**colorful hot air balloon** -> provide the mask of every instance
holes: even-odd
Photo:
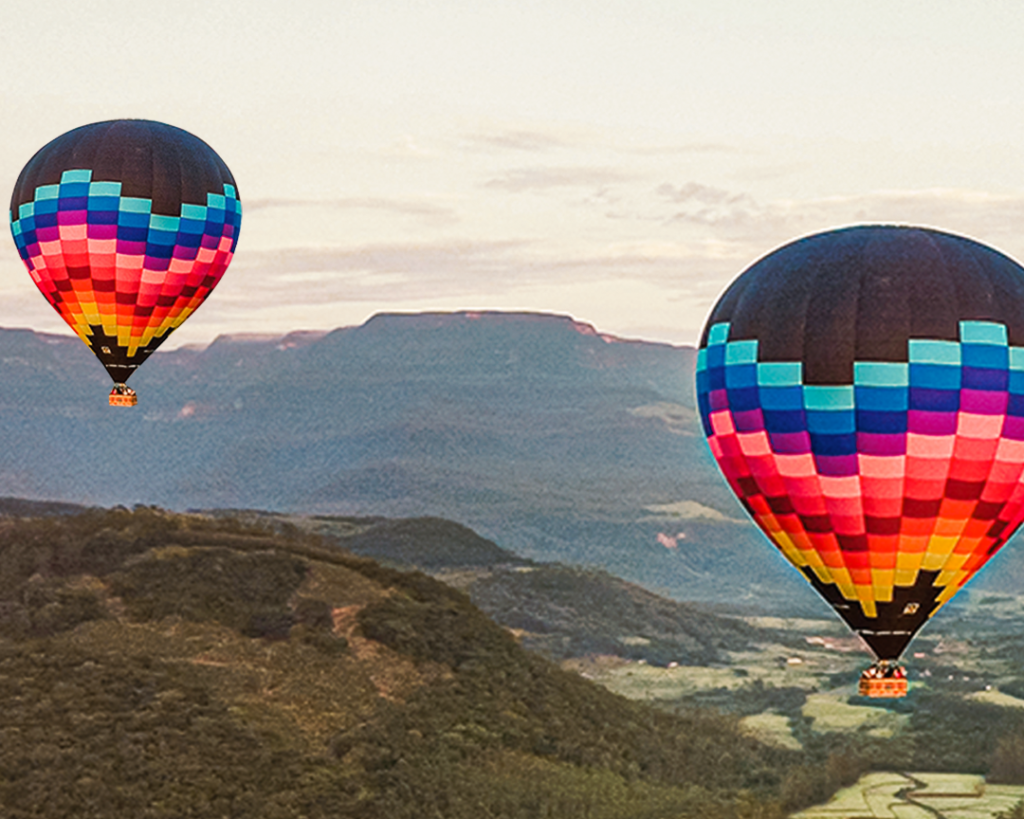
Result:
[[[130,376],[205,299],[219,282],[234,254],[241,220],[241,208],[233,176],[219,156],[202,140],[174,126],[143,120],[116,120],[83,126],[58,137],[35,154],[22,171],[15,186],[10,207],[11,229],[20,254],[41,293],[100,360],[115,383],[111,404],[136,404],[135,393],[124,385]]]
[[[823,233],[788,244],[757,262],[732,283],[713,309],[702,334],[697,367],[697,392],[703,427],[722,473],[755,522],[871,649],[879,660],[862,681],[862,693],[877,693],[870,680],[886,678],[905,693],[906,682],[895,663],[914,634],[1002,546],[1024,520],[1024,269],[1006,256],[968,239],[928,229],[887,226],[863,226]]]

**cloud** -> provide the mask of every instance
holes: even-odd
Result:
[[[260,298],[273,295],[291,302],[315,302],[331,298],[372,301],[435,297],[443,293],[475,292],[488,289],[498,290],[534,276],[522,252],[527,243],[516,241],[451,241],[432,243],[400,243],[331,248],[294,248],[271,251],[256,251],[239,258],[237,268],[247,282],[246,290],[237,295],[244,300],[258,292]]]
[[[790,230],[796,215],[785,208],[771,204],[762,205],[749,196],[740,196],[733,199],[724,199],[719,202],[709,203],[696,198],[686,202],[668,218],[672,221],[683,223],[710,230],[715,236],[751,241],[757,241],[767,236],[783,234]]]
[[[549,133],[536,130],[518,129],[496,131],[492,133],[477,133],[464,136],[464,140],[468,143],[470,147],[486,150],[497,150],[536,153],[541,153],[570,146],[570,142],[563,138]]]
[[[664,183],[655,188],[655,201],[650,212],[658,213],[666,225],[677,225],[723,243],[731,247],[733,255],[744,252],[756,257],[781,244],[804,235],[851,224],[884,223],[921,225],[972,236],[983,242],[1000,242],[1009,240],[1011,249],[1024,250],[1019,228],[1024,219],[1024,193],[1001,194],[958,189],[880,190],[851,195],[762,201],[743,191],[735,191],[691,181],[682,184]]]
[[[243,202],[243,209],[246,214],[277,208],[306,208],[352,210],[372,210],[394,215],[418,217],[436,223],[452,224],[460,220],[454,209],[431,202],[416,200],[396,199],[381,197],[346,197],[325,200],[307,199],[273,198],[248,199]]]
[[[755,166],[742,168],[732,171],[732,178],[748,182],[755,182],[774,181],[803,172],[813,171],[813,165],[809,162],[788,162],[782,163]]]
[[[516,193],[561,188],[601,187],[630,180],[632,175],[622,170],[610,167],[538,167],[511,169],[503,175],[491,179],[484,184],[485,188],[500,189]]]
[[[926,225],[957,232],[961,231],[998,236],[1018,236],[1024,216],[1024,193],[997,194],[973,190],[936,188],[910,191],[901,190],[879,191],[853,196],[824,198],[806,204],[858,222],[885,222]],[[807,211],[806,205],[799,210]]]
[[[256,289],[277,291],[283,299],[319,300],[333,290],[350,298],[370,300],[392,298],[400,292],[403,298],[490,292],[500,295],[516,288],[540,285],[593,285],[600,281],[633,279],[671,288],[676,295],[666,294],[665,299],[686,297],[710,298],[716,290],[704,292],[703,281],[736,271],[745,258],[723,242],[623,242],[570,250],[546,246],[541,240],[513,239],[489,241],[392,242],[343,247],[299,247],[279,250],[249,251],[237,258],[231,269],[247,282],[246,294]]]
[[[656,191],[661,196],[674,203],[687,203],[694,202],[706,205],[712,205],[733,204],[751,200],[747,194],[728,191],[724,189],[693,182],[689,182],[682,185],[676,186],[666,183],[659,186]]]
[[[620,152],[643,156],[682,156],[698,154],[747,154],[751,151],[732,144],[721,142],[693,142],[674,145],[654,145],[619,147]]]

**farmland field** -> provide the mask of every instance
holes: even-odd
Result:
[[[888,737],[892,735],[909,720],[910,716],[867,705],[855,705],[848,703],[849,692],[830,692],[809,694],[802,710],[803,716],[812,720],[811,729],[821,733],[827,732],[861,730],[874,736]]]
[[[1024,783],[1024,742],[1010,742],[1024,733],[1024,597],[966,595],[958,610],[929,625],[911,645],[903,659],[911,685],[908,698],[873,700],[857,695],[857,676],[872,660],[869,652],[837,624],[821,620],[767,617],[747,618],[747,623],[775,631],[775,638],[746,650],[729,652],[727,661],[711,666],[672,664],[664,667],[613,657],[578,658],[565,665],[618,693],[679,712],[691,708],[715,708],[734,715],[742,732],[780,750],[807,752],[811,765],[825,765],[832,755],[856,758],[862,766],[843,781],[857,783],[838,791],[832,800],[791,815],[796,819],[988,819],[1007,813],[1024,798],[1024,785],[998,784],[985,779]]]
[[[839,792],[826,804],[813,807],[792,815],[790,819],[992,819],[997,813],[1008,811],[1024,797],[1024,786],[987,785],[979,775],[939,773],[876,773],[865,774],[856,784]]]

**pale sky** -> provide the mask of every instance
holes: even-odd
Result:
[[[563,312],[614,335],[692,345],[714,300],[732,278],[767,252],[795,238],[838,226],[868,222],[921,224],[972,237],[1024,261],[1024,3],[994,0],[974,6],[958,1],[705,0],[327,1],[0,0],[1,101],[0,188],[10,192],[23,165],[46,142],[80,124],[122,117],[156,119],[187,129],[208,142],[234,171],[243,203],[243,223],[236,258],[216,292],[167,344],[204,343],[223,333],[327,329],[361,323],[375,312],[474,309]],[[0,242],[0,326],[70,333],[34,287],[9,238]]]

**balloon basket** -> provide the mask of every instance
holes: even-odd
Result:
[[[878,661],[861,674],[858,691],[859,695],[874,698],[898,698],[905,697],[908,692],[908,685],[905,669],[897,664],[884,661]]]
[[[137,395],[135,391],[123,385],[116,385],[109,395],[108,402],[110,406],[128,406],[126,407],[136,406],[138,402]]]

